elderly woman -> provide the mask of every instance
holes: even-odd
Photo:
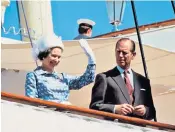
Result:
[[[96,64],[94,55],[86,40],[81,39],[79,42],[81,47],[84,51],[86,54],[88,58],[88,64],[86,70],[83,75],[79,76],[75,76],[69,75],[65,73],[58,73],[53,69],[60,63],[60,59],[62,55],[63,49],[64,51],[64,46],[60,37],[59,37],[54,34],[50,35],[49,35],[41,37],[36,43],[33,49],[33,54],[35,58],[40,60],[42,63],[42,65],[37,67],[34,71],[27,73],[26,78],[25,88],[25,92],[26,96],[34,98],[41,98],[39,99],[50,101],[67,104],[70,91],[71,90],[77,90],[93,82],[95,77],[95,72]]]

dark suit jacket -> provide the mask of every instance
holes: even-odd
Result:
[[[121,104],[126,103],[131,104],[130,98],[123,78],[121,77],[120,73],[116,67],[115,68],[104,73],[98,74],[96,77],[95,83],[92,90],[92,95],[91,99],[90,108],[92,109],[109,112],[113,113],[114,111],[114,106],[117,104]],[[149,79],[147,79],[143,76],[133,71],[134,89],[134,94],[133,92],[134,100],[133,106],[142,105],[144,105],[146,108],[146,113],[143,117],[138,117],[140,118],[142,118],[150,120],[154,118],[155,116],[155,109],[152,98],[150,82]],[[137,117],[139,116],[134,115],[132,114],[128,116],[132,116]]]

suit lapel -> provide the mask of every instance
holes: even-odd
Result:
[[[134,106],[137,106],[139,104],[140,92],[140,88],[139,79],[136,73],[133,71],[133,75],[134,87],[134,95],[135,99],[134,102]]]
[[[129,104],[131,103],[129,95],[124,81],[121,75],[120,74],[120,73],[116,67],[112,70],[112,73],[114,73],[114,76],[112,76],[113,79],[119,87],[121,91],[123,94],[123,95],[126,99]]]

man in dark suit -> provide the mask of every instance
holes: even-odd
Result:
[[[94,25],[95,25],[95,22],[89,19],[79,19],[77,22],[79,26],[78,30],[79,34],[78,36],[73,39],[76,40],[83,39],[87,39],[91,38],[92,34],[92,30]]]
[[[128,38],[121,38],[116,44],[115,53],[116,57],[116,61],[118,65],[112,69],[106,72],[98,74],[96,77],[95,83],[92,90],[92,96],[90,106],[91,110],[92,109],[109,112],[124,115],[146,119],[150,120],[154,118],[155,116],[155,109],[152,98],[150,82],[149,79],[148,79],[141,75],[133,71],[130,67],[131,62],[134,58],[136,55],[135,49],[135,45],[134,41],[133,41]]]

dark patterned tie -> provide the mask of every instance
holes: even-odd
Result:
[[[128,71],[126,69],[124,72],[124,78],[126,86],[126,87],[128,90],[128,91],[130,98],[132,105],[133,103],[133,88],[129,79],[128,74],[127,76]]]

